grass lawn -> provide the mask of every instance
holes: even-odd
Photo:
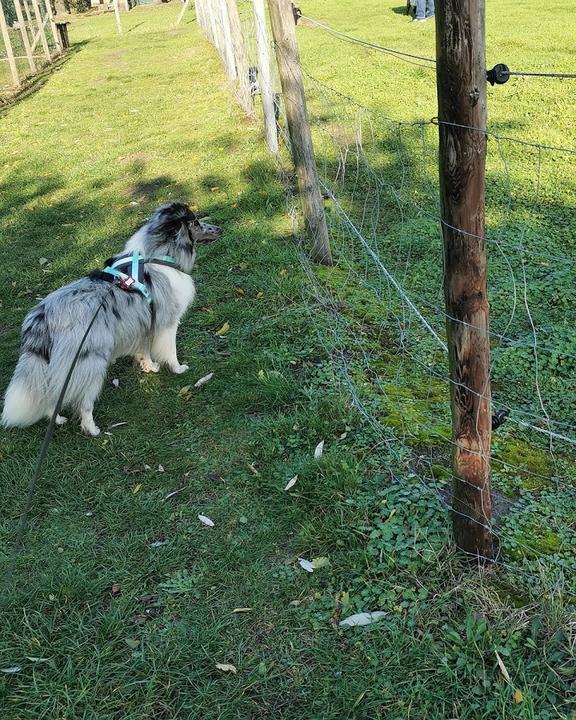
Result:
[[[503,568],[484,572],[462,565],[451,549],[448,516],[434,487],[419,481],[416,456],[430,454],[438,482],[446,471],[445,447],[435,453],[430,417],[441,427],[446,413],[445,385],[414,371],[398,348],[397,301],[389,297],[388,315],[367,291],[373,280],[368,271],[354,284],[359,261],[344,246],[350,234],[331,219],[338,269],[305,273],[286,212],[285,195],[258,128],[232,104],[219,60],[189,13],[178,30],[171,28],[180,7],[172,4],[125,15],[125,33],[117,37],[113,14],[79,19],[71,28],[71,55],[36,93],[0,114],[0,250],[5,280],[1,288],[0,388],[7,384],[17,355],[20,322],[36,298],[102,264],[159,203],[184,198],[227,232],[221,241],[201,250],[196,273],[198,300],[179,330],[180,361],[191,365],[187,376],[139,375],[127,359],[114,365],[94,415],[103,435],[89,441],[72,422],[56,433],[34,501],[22,551],[5,587],[0,634],[0,715],[3,720],[120,720],[422,718],[470,720],[570,718],[574,677],[573,592],[568,569],[575,549],[572,455],[562,447],[553,457],[529,436],[506,430],[496,447],[513,471],[495,473],[499,490],[521,500],[506,537],[520,537],[533,553],[509,545]],[[376,182],[363,171],[340,179],[343,203],[383,252],[411,247],[413,268],[400,256],[390,265],[428,309],[439,288],[430,260],[431,222],[395,191],[374,211],[378,179],[407,177],[412,188],[423,178],[422,207],[433,203],[433,129],[413,146],[383,123],[382,142],[365,142]],[[520,226],[531,249],[574,258],[574,182],[566,155],[555,155],[536,176],[531,151],[529,172],[523,169],[521,149],[511,149],[509,165],[490,168],[494,206],[490,220],[510,249]],[[336,42],[305,24],[299,31],[304,65],[319,80],[385,114],[408,121],[436,115],[428,71],[397,64]],[[567,42],[568,0],[555,0],[543,9],[533,0],[522,7],[489,7],[488,35],[495,61],[537,70],[570,71],[574,55]],[[540,142],[576,147],[574,86],[512,82],[495,90],[491,116],[499,131]],[[313,0],[305,13],[374,41],[427,55],[433,52],[432,25],[411,26],[393,2],[338,3]],[[6,571],[28,482],[45,428],[40,425],[19,432],[0,431],[0,571]],[[325,179],[334,178],[334,129],[350,132],[350,110],[309,80],[319,163]],[[540,321],[558,338],[574,341],[565,319],[573,297],[573,278],[538,265]],[[567,407],[554,407],[553,421],[569,423],[573,355],[564,349],[562,371],[545,374],[543,394],[563,396]],[[520,406],[522,376],[533,378],[533,357],[512,377],[517,357],[499,358],[500,382]],[[343,383],[338,358],[349,353],[352,383],[378,424],[366,419]],[[349,614],[382,609],[387,616],[369,627],[344,630],[337,623]],[[342,306],[337,318],[316,298],[325,291]],[[495,300],[503,330],[508,306],[504,290]],[[539,176],[546,188],[536,209],[529,202]],[[317,570],[307,574],[297,559],[317,559]],[[211,371],[215,377],[198,391],[189,386]],[[413,165],[412,148],[427,150],[423,164]],[[361,181],[367,204],[354,195],[354,179]],[[511,11],[515,19],[513,40],[504,30]],[[415,329],[421,353],[434,353]],[[513,214],[500,215],[514,193]],[[198,522],[199,513],[211,517],[214,528]],[[516,330],[526,332],[527,317],[519,316]],[[324,455],[315,460],[314,449],[325,440]],[[559,490],[549,478],[556,473],[564,477]],[[550,49],[540,50],[544,28]]]

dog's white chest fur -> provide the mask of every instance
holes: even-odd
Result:
[[[163,274],[170,284],[173,293],[173,297],[179,308],[180,316],[184,313],[194,300],[196,292],[194,283],[192,277],[182,272],[170,268],[157,265],[155,268],[156,272]]]

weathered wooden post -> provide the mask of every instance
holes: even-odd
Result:
[[[266,21],[264,0],[253,0],[254,19],[256,34],[258,62],[258,81],[262,102],[266,139],[269,150],[274,154],[278,153],[278,139],[274,100],[274,93],[270,52],[270,44]]]
[[[229,80],[233,83],[237,80],[237,73],[229,17],[227,0],[217,0],[218,4],[217,13],[217,22],[219,29],[219,44],[221,57]]]
[[[38,2],[38,0],[31,0],[34,12],[34,14],[37,26],[37,35],[34,41],[34,48],[39,38],[42,45],[45,57],[49,62],[51,59],[51,55],[45,32],[45,22],[42,16]]]
[[[489,308],[487,294],[484,205],[487,109],[486,98],[485,36],[484,30],[485,0],[436,0],[438,114],[440,149],[440,178],[444,256],[444,287],[451,382],[451,399],[453,430],[453,525],[456,544],[463,551],[485,559],[493,557],[493,538],[491,528],[490,456],[491,446],[491,407],[489,337]]]
[[[333,264],[322,198],[320,192],[307,111],[295,31],[295,21],[290,0],[268,0],[277,61],[283,93],[292,153],[303,203],[304,215],[307,227],[312,239],[312,256],[315,261],[329,265]]]
[[[49,20],[53,37],[57,51],[58,52],[62,52],[64,48],[63,47],[57,27],[54,19],[54,15],[52,9],[51,0],[45,0],[46,13],[47,13]]]
[[[113,0],[113,3],[116,23],[117,29],[118,34],[122,34],[123,30],[121,20],[119,9],[119,4],[118,0]]]
[[[20,84],[20,81],[12,46],[5,15],[1,1],[0,4],[0,29],[2,36],[9,66],[14,84],[17,88]]]
[[[248,115],[253,115],[253,104],[250,92],[250,85],[248,75],[248,66],[240,17],[238,11],[237,0],[226,0],[233,48],[233,52],[235,60],[238,89],[237,93],[239,103]]]
[[[16,13],[20,31],[25,52],[31,72],[36,72],[36,65],[33,56],[27,30],[22,11],[20,0],[14,0],[14,5]]]
[[[174,26],[178,27],[189,5],[189,0],[184,0],[182,7]]]

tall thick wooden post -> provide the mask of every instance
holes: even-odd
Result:
[[[489,329],[489,308],[487,294],[484,205],[487,109],[486,102],[485,35],[484,30],[485,0],[436,0],[438,114],[440,146],[440,179],[444,252],[444,286],[449,354],[453,432],[453,473],[455,477],[453,493],[453,525],[456,544],[463,551],[484,558],[492,557],[490,470],[491,424]]]
[[[322,197],[320,193],[314,154],[309,124],[296,38],[295,23],[291,0],[268,0],[277,61],[284,99],[292,153],[298,180],[300,194],[302,198],[305,221],[312,240],[312,257],[316,262],[331,265],[332,259]]]

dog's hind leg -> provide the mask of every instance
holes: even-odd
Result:
[[[150,350],[144,350],[140,352],[134,354],[134,358],[136,362],[142,371],[146,373],[155,373],[159,372],[160,368],[160,363],[154,362],[150,356]]]
[[[109,354],[99,351],[90,351],[80,359],[72,377],[74,386],[71,390],[70,402],[77,410],[80,416],[82,432],[89,436],[97,436],[101,433],[93,418],[93,412],[94,404],[101,392],[108,366]]]
[[[177,358],[176,341],[176,334],[178,325],[176,324],[156,330],[152,343],[152,355],[155,360],[161,363],[166,364],[173,373],[180,374],[185,372],[189,369],[187,365],[180,364]]]

